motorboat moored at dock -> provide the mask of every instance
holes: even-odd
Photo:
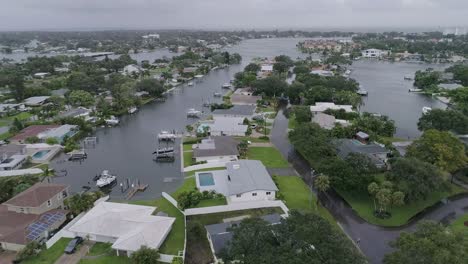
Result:
[[[99,179],[97,179],[96,184],[97,187],[101,188],[109,185],[116,181],[116,176],[110,174],[108,170],[103,170],[103,171],[100,175]]]

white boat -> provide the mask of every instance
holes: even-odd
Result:
[[[195,84],[193,82],[189,82],[188,85],[189,86],[193,86]]]
[[[409,92],[421,92],[424,90],[416,88],[415,88],[411,88],[410,87]]]
[[[409,81],[413,80],[413,78],[411,76],[407,75],[405,75],[404,78],[404,80],[408,80]]]
[[[222,88],[225,89],[229,89],[233,86],[229,83],[226,83],[222,85]]]
[[[128,113],[131,114],[132,114],[138,111],[138,108],[136,107],[131,107],[130,109],[129,107]]]
[[[432,109],[431,107],[424,106],[422,109],[422,113],[424,114],[428,114]]]
[[[222,97],[222,94],[218,92],[215,92],[214,95],[214,97]]]
[[[107,125],[111,125],[113,126],[118,125],[120,121],[119,120],[119,119],[114,116],[111,116],[109,119],[105,119],[105,121]]]
[[[108,170],[104,170],[101,174],[99,178],[96,182],[96,186],[100,188],[104,187],[111,184],[116,180],[116,176],[110,174]]]
[[[188,110],[187,113],[187,117],[197,117],[195,118],[201,117],[199,116],[203,113],[200,111],[196,110],[192,108]]]
[[[161,131],[158,135],[158,139],[161,140],[174,140],[176,139],[176,135],[167,131]]]
[[[203,75],[195,75],[194,78],[199,79],[203,78],[205,76]]]

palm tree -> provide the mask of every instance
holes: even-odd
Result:
[[[315,187],[318,191],[320,195],[320,193],[325,193],[330,187],[330,181],[328,176],[324,175],[319,175],[315,180]],[[319,199],[317,199],[317,204],[318,206]]]
[[[377,183],[373,182],[370,185],[369,183],[368,189],[369,195],[370,193],[373,198],[374,206],[374,211],[377,211],[376,207],[376,203],[375,196],[378,192],[379,191],[379,187]]]

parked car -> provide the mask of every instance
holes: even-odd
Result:
[[[74,253],[74,252],[80,243],[81,244],[83,242],[83,238],[78,236],[76,237],[68,243],[67,247],[66,247],[64,252],[67,254],[71,254]]]
[[[259,114],[259,115],[252,116],[254,117],[252,119],[256,121],[263,121],[264,119],[264,118],[263,114]]]
[[[253,124],[249,127],[251,127],[251,129],[256,129],[257,128],[257,124]]]

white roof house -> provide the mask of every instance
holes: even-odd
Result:
[[[383,56],[388,55],[388,51],[384,51],[379,49],[366,49],[361,52],[362,56],[362,57],[369,58],[379,58]]]
[[[343,120],[337,119],[334,116],[323,113],[315,113],[312,119],[312,122],[316,123],[321,127],[329,130],[334,128],[336,124],[337,123],[338,123],[345,127],[351,124],[347,120]]]
[[[332,71],[317,69],[319,70],[313,70],[309,73],[314,74],[316,74],[322,76],[329,77],[334,76],[334,73]]]
[[[231,117],[217,116],[213,116],[213,120],[209,120],[201,124],[198,128],[198,132],[203,133],[203,128],[208,127],[211,136],[244,136],[248,129],[248,125],[243,125],[244,117]]]
[[[156,216],[152,215],[156,208],[155,207],[106,202],[102,201],[97,204],[80,219],[67,230],[71,232],[76,236],[89,237],[90,240],[98,242],[107,242],[112,243],[112,248],[117,250],[117,254],[122,254],[123,250],[128,256],[144,246],[158,250],[169,233],[175,220],[173,217]]]
[[[224,195],[231,202],[243,202],[265,200],[275,200],[275,193],[278,189],[267,170],[260,160],[240,160],[226,163],[226,170],[220,170],[197,172],[195,174],[197,188],[201,191],[215,191]]]
[[[261,72],[272,72],[273,70],[273,65],[269,64],[264,64],[262,65],[261,66]]]
[[[33,96],[35,97],[30,97],[24,100],[24,104],[27,106],[38,106],[44,104],[46,100],[50,98],[50,96]]]
[[[71,137],[77,133],[78,131],[78,126],[76,125],[70,125],[67,124],[54,128],[49,129],[38,134],[37,135],[38,139],[45,140],[49,138],[53,138],[57,139],[58,142],[62,142],[65,137],[66,136]]]
[[[138,74],[142,72],[143,70],[140,66],[133,64],[132,64],[125,66],[123,69],[123,74],[126,75],[130,75],[134,73]]]
[[[346,112],[354,112],[353,108],[352,110],[352,105],[335,105],[334,103],[330,102],[316,102],[315,105],[310,106],[310,111],[315,114],[316,113],[320,113],[325,111],[328,109],[335,110],[339,110],[343,109]]]

